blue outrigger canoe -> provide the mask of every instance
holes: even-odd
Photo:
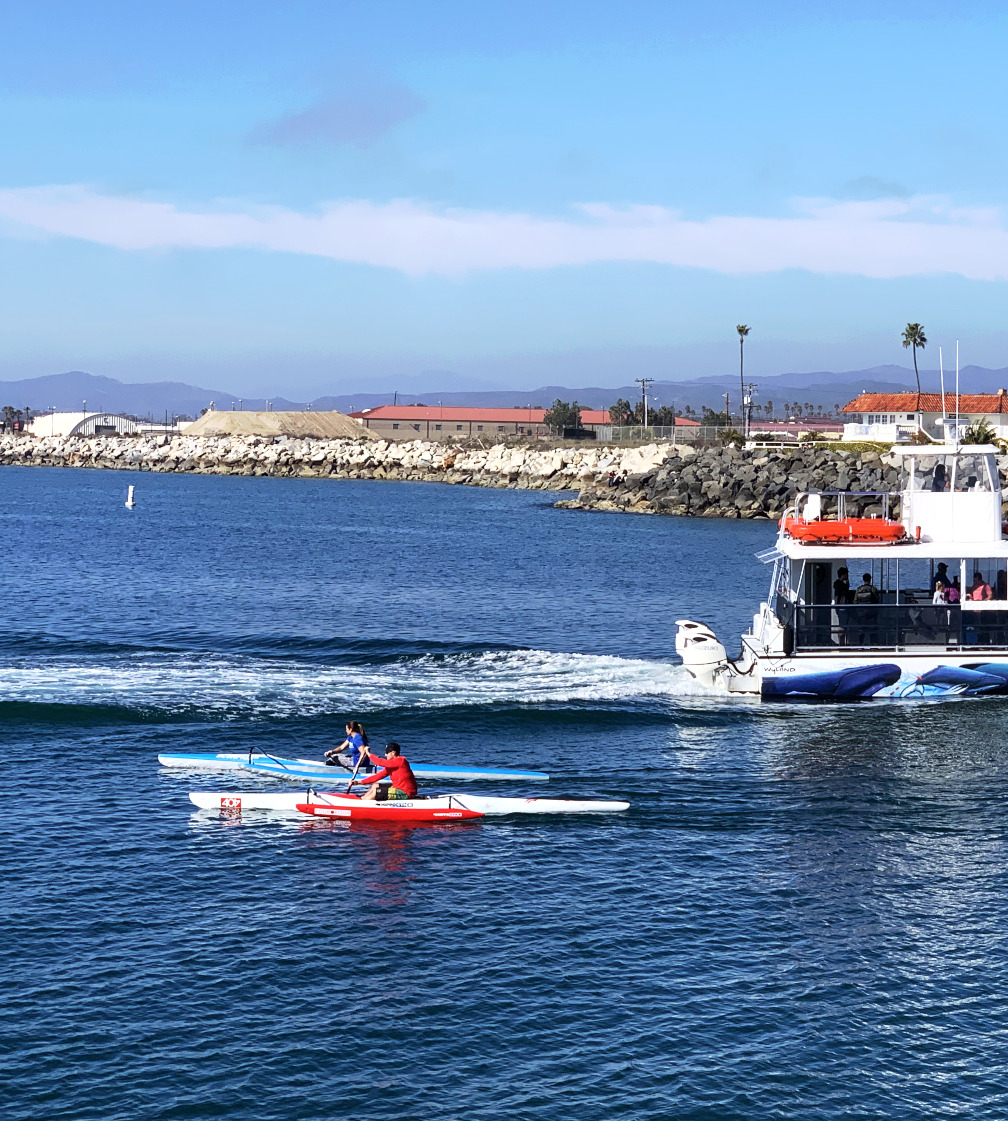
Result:
[[[301,782],[320,779],[335,782],[350,780],[351,772],[339,765],[329,766],[317,760],[280,758],[270,755],[243,753],[162,753],[157,756],[163,766],[205,772],[239,769]],[[543,772],[509,768],[440,764],[414,763],[409,764],[415,776],[421,779],[492,781],[548,781],[549,775]]]

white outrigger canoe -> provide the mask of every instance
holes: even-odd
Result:
[[[347,819],[422,821],[427,820],[462,819],[482,816],[615,813],[626,811],[630,803],[623,801],[498,797],[461,794],[448,794],[380,802],[363,800],[357,795],[337,792],[295,791],[263,791],[191,792],[188,798],[198,809],[242,814],[247,811],[266,811],[291,815],[302,813]]]
[[[351,776],[351,772],[339,765],[331,766],[317,760],[284,758],[246,752],[227,753],[162,753],[158,755],[159,763],[164,766],[203,772],[231,770],[249,770],[295,781],[302,785],[311,780],[334,782]],[[549,781],[549,775],[543,772],[510,768],[463,765],[411,763],[411,768],[416,778],[444,780],[524,781],[529,782]]]

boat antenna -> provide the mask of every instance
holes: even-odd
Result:
[[[959,417],[960,407],[959,374],[959,342],[957,339],[956,344],[956,438],[955,442],[957,447],[959,446],[959,439],[960,435],[959,428],[960,421]]]
[[[939,347],[940,381],[941,387],[942,409],[942,424],[945,437],[947,440],[947,423],[946,406],[944,382],[942,350],[941,345]]]

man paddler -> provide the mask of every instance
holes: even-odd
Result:
[[[361,799],[382,801],[389,799],[412,798],[417,796],[417,783],[408,761],[402,756],[400,745],[394,741],[386,744],[386,757],[381,757],[364,745],[363,753],[370,763],[381,768],[363,780],[359,783],[373,788],[363,795]],[[383,778],[389,778],[392,787],[388,790],[380,785]]]

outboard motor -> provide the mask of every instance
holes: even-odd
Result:
[[[726,685],[721,679],[729,667],[726,651],[711,629],[704,624],[688,620],[677,620],[676,651],[690,675],[701,684],[712,688]]]

